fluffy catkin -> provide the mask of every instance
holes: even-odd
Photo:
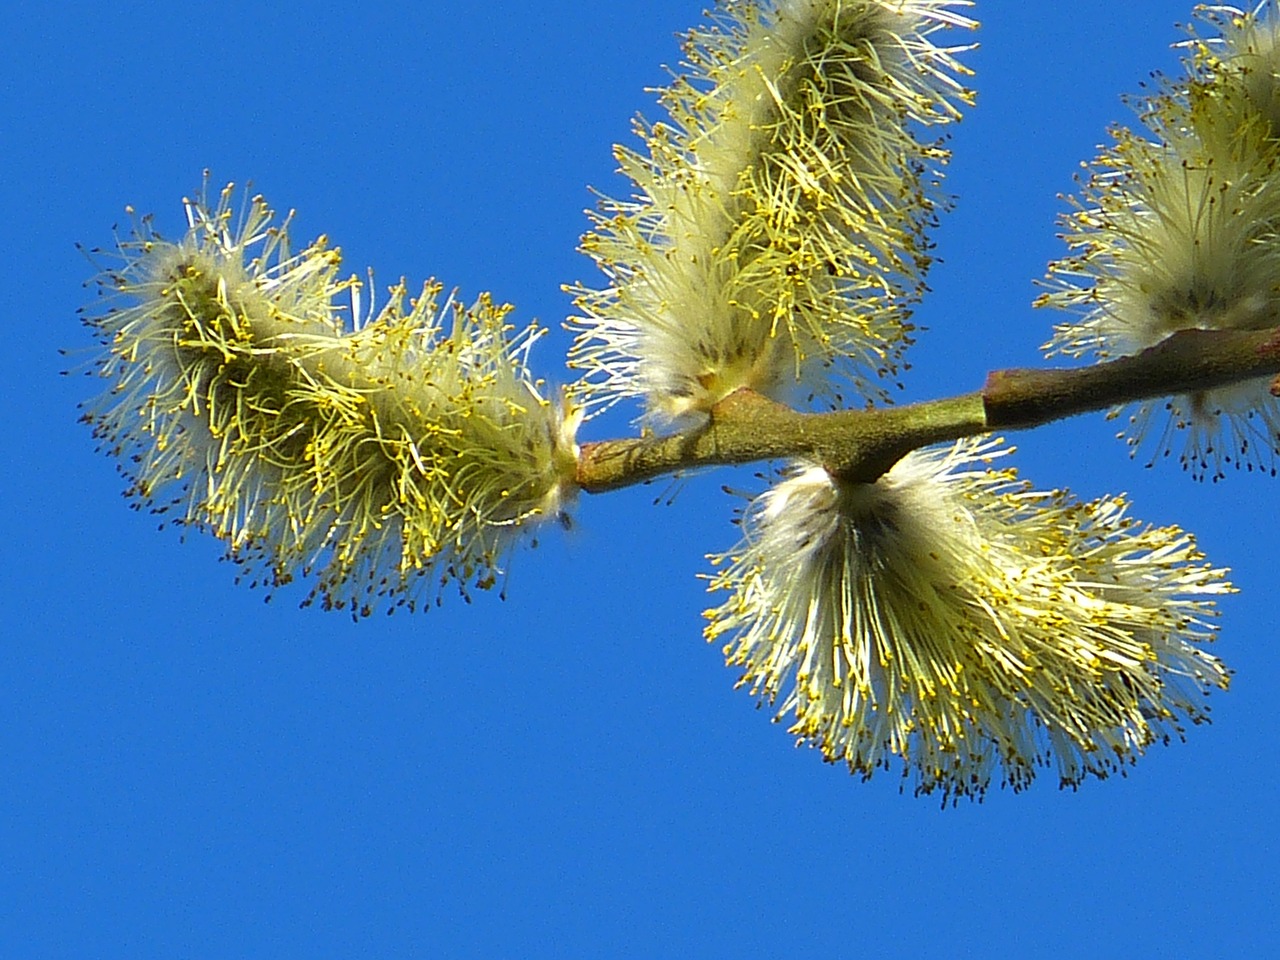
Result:
[[[1229,671],[1201,647],[1213,637],[1214,597],[1230,591],[1222,570],[1206,566],[1189,536],[1175,527],[1145,527],[1128,518],[1121,498],[1082,503],[1061,492],[1033,492],[1010,471],[987,466],[1000,452],[992,441],[965,440],[948,447],[912,452],[874,484],[838,481],[817,465],[797,465],[792,475],[754,501],[745,516],[743,541],[734,551],[712,558],[720,568],[710,585],[731,595],[708,613],[707,639],[723,641],[727,662],[742,670],[741,685],[791,719],[790,732],[864,778],[896,766],[918,794],[940,793],[945,801],[983,797],[995,775],[1016,791],[1030,784],[1040,766],[1055,766],[1063,787],[1121,770],[1151,744],[1182,736],[1185,724],[1207,720],[1204,694],[1228,683]]]
[[[256,197],[236,213],[230,186],[212,206],[203,199],[186,203],[189,229],[179,242],[164,241],[145,219],[118,247],[122,265],[101,276],[112,307],[86,317],[106,350],[97,368],[110,387],[84,414],[105,449],[116,457],[139,504],[213,533],[226,542],[229,555],[257,579],[276,586],[299,575],[314,577],[311,598],[365,616],[383,600],[410,605],[452,579],[462,588],[491,586],[518,531],[559,514],[574,491],[576,413],[546,398],[526,366],[527,351],[540,332],[532,327],[514,335],[505,318],[510,310],[483,295],[471,307],[439,302],[440,285],[431,283],[405,308],[406,289],[399,285],[376,316],[359,317],[358,281],[338,279],[340,256],[322,238],[295,256],[288,251],[287,221],[277,224],[265,202]],[[351,296],[356,327],[349,330],[338,299]]]
[[[579,334],[570,362],[584,371],[588,404],[608,404],[624,397],[639,397],[656,420],[703,412],[741,386],[784,400],[802,386],[835,399],[850,385],[859,398],[885,397],[879,380],[896,372],[901,351],[910,341],[909,306],[921,291],[930,259],[927,232],[939,209],[938,169],[948,156],[936,140],[920,140],[922,128],[955,120],[972,95],[958,80],[968,72],[931,38],[942,28],[974,26],[957,12],[966,0],[781,0],[721,2],[709,26],[687,35],[685,68],[659,96],[669,120],[637,125],[644,149],[616,148],[616,157],[637,191],[633,200],[603,199],[582,246],[606,276],[603,288],[576,285]]]
[[[1188,45],[1183,79],[1159,83],[1154,93],[1135,102],[1145,130],[1115,129],[1112,143],[1091,163],[1089,176],[1064,219],[1064,236],[1073,254],[1050,265],[1049,291],[1037,303],[1073,312],[1077,317],[1058,326],[1046,350],[1076,356],[1091,353],[1103,358],[1137,353],[1181,329],[1260,330],[1280,324],[1280,101],[1277,97],[1280,17],[1270,1],[1249,12],[1223,6],[1203,7]],[[1134,406],[1121,434],[1134,450],[1148,444],[1152,459],[1175,452],[1194,475],[1221,477],[1226,464],[1275,472],[1280,408],[1265,379]]]

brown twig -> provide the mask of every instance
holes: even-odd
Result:
[[[988,375],[982,391],[898,407],[840,411],[819,414],[799,412],[747,390],[739,390],[715,405],[704,425],[676,434],[585,443],[579,460],[577,477],[580,487],[589,492],[606,492],[681,470],[783,458],[799,458],[820,462],[835,475],[871,483],[909,451],[929,444],[990,431],[1033,428],[1058,419],[1156,397],[1196,393],[1248,380],[1276,377],[1280,372],[1280,328],[1257,331],[1181,331],[1141,353],[1085,367],[999,370]]]

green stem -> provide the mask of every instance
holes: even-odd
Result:
[[[819,414],[799,412],[747,390],[738,390],[715,405],[705,425],[676,434],[584,443],[578,465],[577,481],[587,492],[605,492],[685,469],[787,458],[817,461],[837,476],[872,483],[905,454],[926,445],[1000,429],[1029,429],[1058,419],[1156,397],[1193,393],[1280,374],[1280,328],[1258,331],[1181,331],[1139,354],[1080,368],[1010,369],[991,372],[982,391],[898,407],[840,411]]]

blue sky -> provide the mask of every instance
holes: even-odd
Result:
[[[93,268],[73,245],[106,245],[129,203],[174,236],[206,166],[216,182],[249,180],[279,208],[297,208],[297,236],[330,235],[354,272],[372,264],[383,283],[436,276],[468,297],[484,289],[555,328],[571,309],[559,285],[594,274],[575,247],[593,185],[618,193],[609,146],[621,138],[678,51],[673,35],[701,20],[692,0],[312,4],[36,3],[3,16],[10,44],[0,68],[4,283],[0,295],[9,341],[0,595],[8,612],[0,663],[0,955],[13,958],[332,957],[740,957],[751,954],[887,957],[1260,956],[1278,939],[1273,705],[1280,701],[1280,659],[1274,641],[1276,480],[1233,473],[1216,485],[1134,463],[1099,415],[1016,436],[1024,477],[1088,497],[1127,490],[1141,519],[1186,526],[1243,591],[1226,601],[1218,652],[1238,671],[1232,692],[1214,697],[1214,724],[1149,754],[1128,775],[1061,793],[1049,774],[1028,791],[942,811],[935,800],[900,795],[894,775],[862,783],[790,743],[701,638],[704,556],[736,540],[725,484],[751,486],[753,470],[693,477],[669,504],[663,484],[581,500],[570,533],[552,532],[514,558],[507,593],[359,623],[295,605],[303,590],[264,597],[235,584],[215,542],[165,529],[125,504],[120,480],[75,417],[96,383],[59,372],[88,361],[90,338],[76,320]],[[1053,318],[1028,308],[1046,261],[1060,253],[1053,222],[1077,169],[1151,69],[1170,68],[1191,0],[980,3],[979,106],[954,132],[950,186],[960,202],[937,235],[940,256],[903,400],[974,390],[989,368],[1036,364]],[[557,331],[533,355],[541,373],[557,380],[567,336]],[[587,426],[588,440],[625,431],[623,416]]]

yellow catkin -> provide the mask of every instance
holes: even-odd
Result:
[[[910,342],[909,305],[920,294],[930,259],[926,234],[944,203],[937,185],[947,154],[938,141],[918,137],[927,126],[954,120],[971,95],[956,79],[967,74],[950,49],[930,40],[943,27],[974,25],[956,12],[965,2],[849,0],[721,2],[709,27],[688,34],[685,69],[659,96],[669,120],[637,127],[644,149],[616,148],[617,159],[637,190],[636,200],[603,200],[582,245],[607,278],[605,287],[572,286],[581,315],[572,324],[580,331],[570,362],[584,371],[587,402],[605,405],[624,397],[642,398],[652,416],[663,420],[701,412],[743,385],[782,400],[804,388],[837,399],[850,387],[859,398],[885,396],[880,379],[895,374],[901,350]]]
[[[1190,537],[1175,527],[1147,527],[1128,518],[1120,498],[1081,503],[1062,492],[1037,493],[988,461],[1002,453],[992,441],[966,440],[949,447],[911,453],[875,484],[835,482],[821,467],[805,466],[751,504],[739,548],[717,557],[711,588],[730,592],[729,600],[708,612],[707,639],[723,643],[728,664],[742,670],[740,684],[790,718],[792,734],[863,777],[896,767],[917,793],[981,799],[994,778],[1017,791],[1028,785],[1042,766],[1055,767],[1063,787],[1121,770],[1151,744],[1182,736],[1185,724],[1207,720],[1204,694],[1228,683],[1228,669],[1201,648],[1213,637],[1213,597],[1230,591],[1222,570],[1205,566]]]
[[[1280,12],[1270,0],[1250,12],[1224,6],[1200,7],[1185,58],[1186,73],[1180,80],[1164,82],[1135,103],[1144,130],[1115,129],[1112,143],[1090,164],[1090,175],[1064,218],[1064,237],[1072,254],[1049,265],[1048,291],[1036,302],[1077,315],[1057,326],[1047,352],[1107,358],[1137,353],[1181,329],[1261,330],[1276,325],[1280,310],[1280,125],[1276,78],[1280,73]],[[1121,434],[1135,451],[1147,446],[1152,461],[1174,451],[1193,475],[1221,478],[1227,465],[1276,472],[1280,432],[1280,405],[1269,392],[1269,378],[1133,406],[1127,413]]]
[[[383,602],[413,605],[451,580],[462,589],[492,586],[516,534],[541,520],[559,517],[574,492],[576,412],[545,395],[526,367],[527,351],[541,332],[534,326],[516,333],[507,321],[509,310],[484,295],[469,307],[440,299],[441,285],[431,282],[408,304],[402,283],[376,315],[346,317],[340,300],[345,295],[359,313],[358,282],[339,278],[340,258],[323,237],[295,256],[289,252],[287,228],[258,197],[236,211],[230,186],[215,203],[187,201],[189,230],[178,243],[164,241],[144,219],[118,249],[124,265],[102,276],[113,306],[86,319],[106,348],[98,369],[110,387],[84,414],[105,449],[116,457],[139,504],[215,534],[252,579],[275,587],[300,575],[312,579],[311,599],[365,616]]]

